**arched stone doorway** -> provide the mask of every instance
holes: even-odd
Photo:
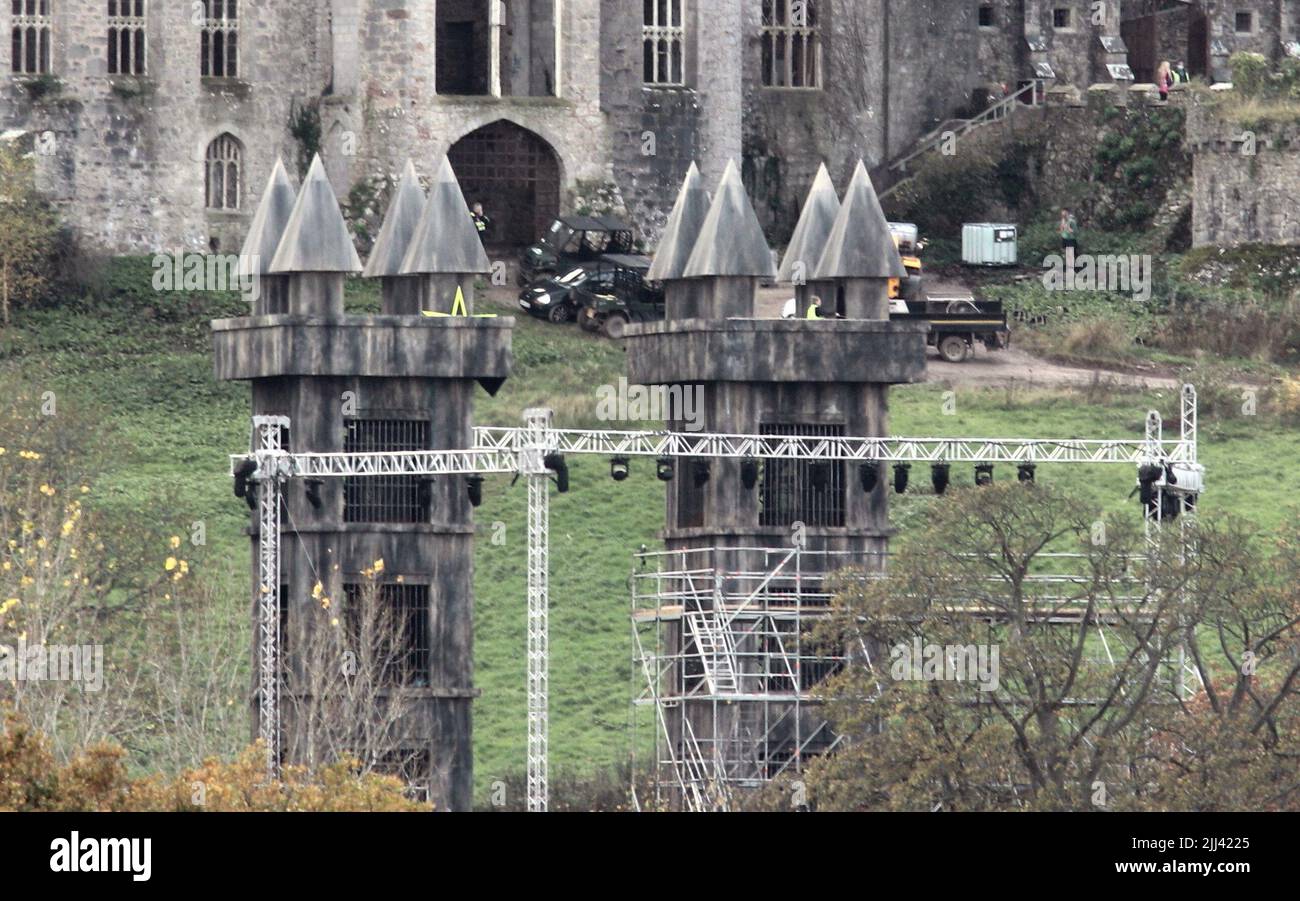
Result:
[[[468,204],[481,203],[493,224],[487,239],[492,244],[527,245],[539,239],[560,211],[560,164],[555,152],[546,141],[534,133],[503,119],[474,130],[451,147],[449,158]]]

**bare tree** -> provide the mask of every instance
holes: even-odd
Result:
[[[401,583],[382,582],[372,569],[361,584],[349,587],[340,601],[327,597],[319,584],[309,602],[292,605],[286,634],[282,636],[282,721],[287,759],[314,769],[346,759],[355,759],[362,771],[402,776],[416,792],[428,791],[428,735],[417,742],[405,731],[412,707],[411,692],[428,685],[428,641],[413,633],[428,623],[411,608],[399,603]]]

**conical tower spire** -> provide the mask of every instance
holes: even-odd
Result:
[[[312,273],[358,273],[362,267],[334,192],[327,178],[320,157],[316,154],[305,178],[271,265],[271,272],[283,274]]]
[[[710,207],[710,199],[697,165],[691,162],[662,235],[653,261],[646,277],[652,281],[661,281],[681,279],[700,235]]]
[[[741,178],[739,169],[732,159],[727,166],[683,275],[687,278],[706,277],[737,277],[770,278],[775,274],[770,250]]]
[[[281,158],[277,158],[258,206],[250,223],[249,231],[240,253],[239,275],[261,276],[269,272],[276,252],[294,208],[297,192]]]
[[[379,233],[362,274],[366,277],[378,277],[397,276],[401,274],[401,266],[419,222],[426,202],[426,198],[413,163],[409,158],[405,165],[402,177],[392,197]]]
[[[864,163],[860,159],[813,276],[819,280],[844,279],[904,278],[906,272]]]
[[[403,275],[487,273],[492,268],[477,230],[474,226],[465,198],[448,159],[444,155],[431,185],[427,201],[400,270]]]
[[[812,279],[840,211],[841,203],[826,165],[822,163],[819,167],[777,274],[777,281],[786,284],[799,284]]]

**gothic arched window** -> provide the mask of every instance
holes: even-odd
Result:
[[[241,200],[241,186],[242,144],[233,136],[226,132],[213,140],[207,148],[205,177],[206,187],[206,204],[209,209],[228,210],[239,210]]]

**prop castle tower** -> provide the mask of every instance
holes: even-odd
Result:
[[[664,804],[718,807],[734,788],[761,784],[833,746],[837,739],[809,692],[815,684],[843,663],[842,650],[811,649],[807,631],[829,604],[824,577],[847,566],[879,572],[891,533],[887,515],[888,474],[883,464],[842,460],[699,458],[659,467],[667,486],[666,552],[654,556],[653,573],[633,580],[652,587],[635,599],[638,639],[652,643],[649,695],[658,719],[656,760]],[[768,246],[734,163],[726,171],[711,202],[694,167],[688,172],[649,276],[666,284],[667,321],[629,327],[626,342],[630,382],[701,391],[703,432],[802,438],[888,435],[887,394],[890,385],[919,381],[924,373],[925,326],[888,321],[888,282],[905,272],[865,167],[859,164],[841,204],[824,169],[818,175],[780,269],[781,280],[796,284],[801,318],[815,294],[826,317],[842,309],[843,319],[758,319],[759,284],[777,276]],[[693,424],[677,421],[671,428],[685,432]]]
[[[244,248],[244,271],[258,277],[261,290],[252,315],[212,322],[217,378],[250,382],[254,415],[285,415],[290,424],[280,443],[294,453],[418,451],[472,447],[472,399],[476,383],[494,395],[510,373],[512,319],[472,318],[475,280],[490,268],[455,177],[444,158],[426,197],[409,162],[363,275],[381,280],[382,312],[378,315],[345,314],[345,279],[363,270],[319,158],[296,195],[281,165],[275,167]],[[471,804],[472,600],[472,476],[398,476],[289,481],[284,487],[280,599],[281,745],[284,762],[295,763],[350,750],[371,765],[400,775],[439,809],[467,809]],[[353,699],[364,714],[349,724],[327,700],[358,692],[358,676],[348,674],[346,660],[320,660],[321,630],[346,629],[343,657],[370,653],[357,643],[373,641],[388,654],[365,698]],[[367,598],[386,634],[373,637],[357,616]],[[421,311],[451,312],[459,289],[465,315],[424,316]],[[358,746],[348,749],[346,729],[356,730]],[[322,670],[343,672],[336,685]],[[252,528],[256,572],[258,533]]]

